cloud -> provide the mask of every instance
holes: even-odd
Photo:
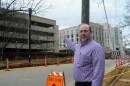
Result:
[[[83,0],[49,0],[47,1],[51,2],[54,8],[54,9],[50,10],[52,11],[44,17],[50,18],[56,20],[57,24],[57,26],[58,24],[61,30],[63,26],[67,27],[68,25],[68,27],[77,25],[81,23],[81,1]],[[115,0],[105,0],[105,4],[108,17],[109,22],[112,26],[116,26],[116,24],[117,24],[121,21],[122,21],[123,16],[124,12],[125,4],[126,4],[125,0],[119,0],[118,2]],[[90,0],[90,21],[93,22],[98,23],[102,23],[106,22],[105,12],[104,11],[103,5],[102,3],[100,4],[96,4],[101,1],[103,0]]]
[[[52,19],[56,20],[57,23],[60,27],[65,26],[71,26],[79,24],[81,21],[81,0],[76,0],[78,1],[72,0],[53,0],[53,4],[54,8],[52,12],[47,15],[47,17],[51,17]]]
[[[116,1],[115,3],[115,0],[105,0],[105,6],[106,10],[109,23],[113,26],[115,26],[120,22],[122,21],[123,15],[125,13],[124,9],[125,5],[125,0],[119,0],[118,2]],[[96,3],[98,2],[94,2],[97,0],[92,0],[91,2],[91,6],[90,10],[91,14],[90,20],[95,22],[99,23],[102,22],[100,23],[106,22],[105,11],[104,10],[103,3],[99,4]],[[101,0],[100,1],[101,3]]]

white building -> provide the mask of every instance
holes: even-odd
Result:
[[[59,46],[60,50],[67,50],[67,47],[63,41],[61,34],[63,32],[65,32],[66,36],[73,41],[77,43],[80,42],[79,35],[78,37],[78,33],[79,29],[78,31],[78,26],[74,26],[72,27],[60,30],[59,33]]]
[[[105,43],[104,45],[105,47],[109,47],[112,54],[113,55],[120,55],[118,54],[124,55],[123,44],[122,35],[122,31],[115,27],[111,27],[111,25],[107,25],[106,22],[104,25],[103,23],[104,29],[104,43]]]

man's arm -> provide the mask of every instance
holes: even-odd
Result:
[[[104,50],[100,47],[96,47],[93,52],[92,55],[93,62],[92,60],[93,67],[93,71],[94,69],[93,73],[92,86],[102,86],[102,83],[104,76],[105,62],[105,55]]]
[[[75,51],[75,44],[77,43],[72,42],[70,39],[66,38],[65,37],[64,42],[68,45],[69,49],[71,49],[74,53]]]
[[[63,40],[74,53],[75,49],[75,44],[77,44],[71,41],[71,40],[66,37],[65,32],[62,32],[62,36]]]

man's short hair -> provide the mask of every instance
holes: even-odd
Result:
[[[89,24],[82,23],[83,24],[79,24],[78,27],[79,28],[83,25],[87,25]],[[89,25],[89,29],[91,33],[92,31],[91,26]]]

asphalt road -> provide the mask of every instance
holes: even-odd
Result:
[[[73,65],[71,64],[63,64],[65,65],[56,66],[54,65],[46,67],[42,66],[38,67],[31,67],[25,68],[11,69],[11,71],[0,70],[0,86],[46,86],[46,81],[47,77],[51,70],[52,71],[56,71],[63,72],[64,70],[65,76],[66,86],[74,86],[74,83],[72,71]],[[107,73],[114,69],[115,65],[114,62],[114,60],[106,60],[105,69],[105,73]]]

